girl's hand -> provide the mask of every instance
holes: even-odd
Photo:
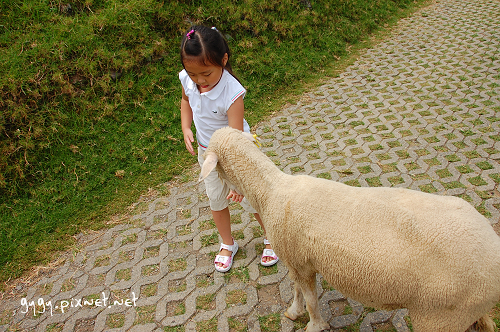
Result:
[[[226,199],[229,199],[233,201],[233,202],[237,202],[240,203],[244,197],[244,196],[239,194],[235,191],[234,190],[230,190],[230,192]]]
[[[184,136],[184,140],[186,148],[190,154],[195,155],[194,149],[192,144],[194,141],[194,136],[192,130],[188,129],[187,129],[183,131]]]

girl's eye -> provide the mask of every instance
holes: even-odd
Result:
[[[207,77],[211,75],[211,73],[207,73],[209,74],[206,74],[203,76]]]

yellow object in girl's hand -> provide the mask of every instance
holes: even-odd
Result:
[[[258,139],[257,140],[257,136],[255,133],[253,136],[254,140],[254,144],[259,148],[263,147],[262,146],[262,145]]]

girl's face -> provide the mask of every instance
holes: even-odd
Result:
[[[186,71],[191,79],[196,83],[198,87],[200,92],[207,92],[211,90],[216,86],[220,79],[222,75],[223,71],[223,67],[218,66],[211,64],[207,65],[201,62],[199,58],[191,57],[186,57],[183,63]],[[223,61],[224,66],[227,62],[228,57],[226,52]]]

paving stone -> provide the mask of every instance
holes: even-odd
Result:
[[[356,61],[336,77],[324,81],[322,85],[304,94],[296,104],[289,106],[255,129],[263,146],[262,150],[286,173],[321,177],[355,186],[372,187],[380,186],[409,188],[441,195],[454,195],[466,199],[494,224],[500,221],[500,68],[498,26],[500,2],[484,0],[439,0],[398,23],[390,35],[374,47],[363,52]],[[219,247],[220,239],[213,223],[203,184],[190,179],[164,184],[165,191],[144,195],[125,212],[124,220],[111,220],[112,228],[86,237],[79,252],[64,256],[59,263],[42,270],[38,281],[31,284],[19,283],[16,295],[0,302],[0,330],[45,331],[163,331],[163,327],[184,326],[185,331],[198,331],[203,324],[216,324],[219,331],[229,331],[235,323],[250,331],[261,331],[260,320],[277,319],[282,332],[304,329],[282,315],[293,296],[293,286],[283,261],[268,269],[259,266],[263,238],[256,220],[237,205],[230,206],[240,249],[230,274],[214,272],[212,260]],[[346,327],[361,331],[371,331],[380,323],[399,332],[407,332],[407,310],[374,311],[332,289],[318,276],[318,296],[322,315],[334,330]],[[54,308],[33,316],[33,305],[27,311],[20,303],[23,296],[29,301],[51,302]],[[97,306],[95,301],[108,297],[108,306]],[[208,295],[211,300],[205,305],[199,303],[199,298]],[[70,303],[62,314],[61,303]]]

